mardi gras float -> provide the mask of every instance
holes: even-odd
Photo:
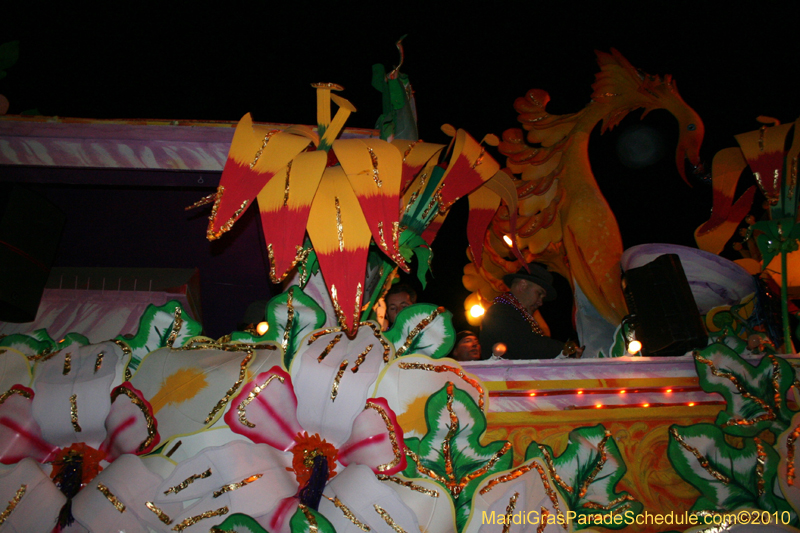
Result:
[[[508,157],[507,171],[491,157],[485,145],[463,130],[445,126],[447,145],[407,139],[413,107],[407,80],[396,70],[376,77],[387,103],[380,133],[342,136],[346,119],[355,109],[334,84],[316,84],[318,127],[256,124],[248,114],[236,125],[216,192],[195,204],[212,206],[206,237],[219,240],[257,202],[273,279],[286,287],[266,305],[267,332],[235,331],[217,340],[202,336],[202,325],[177,301],[147,307],[137,327],[103,343],[78,332],[54,335],[44,329],[0,338],[0,503],[0,531],[226,531],[275,533],[545,531],[797,531],[800,496],[795,485],[795,443],[800,432],[800,401],[789,324],[790,261],[798,240],[796,162],[800,141],[784,142],[792,128],[777,124],[738,138],[740,146],[713,160],[714,205],[711,219],[696,232],[700,250],[653,245],[623,252],[618,227],[586,164],[588,133],[599,120],[610,129],[630,110],[666,108],[678,118],[682,133],[676,159],[697,165],[703,122],[679,97],[671,79],[640,74],[619,53],[601,54],[592,101],[582,112],[560,117],[546,114],[547,93],[533,90],[516,104],[528,136],[515,129],[505,133],[499,150]],[[468,196],[470,256],[464,280],[477,303],[505,290],[501,276],[534,259],[573,280],[582,333],[594,343],[584,359],[460,363],[447,357],[456,339],[450,312],[431,304],[413,304],[384,332],[372,318],[372,308],[399,267],[426,279],[432,243],[451,205]],[[664,253],[679,254],[708,335],[707,345],[679,358],[630,356],[620,265],[630,270]],[[755,186],[734,201],[736,182],[748,164],[769,202],[769,217],[749,225],[743,267],[715,257],[750,211]],[[784,337],[766,330],[755,318],[759,296],[751,276],[779,258]]]

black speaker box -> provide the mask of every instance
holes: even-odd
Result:
[[[30,322],[35,319],[41,298],[57,251],[65,221],[65,214],[49,201],[35,193],[16,185],[1,187],[0,192],[0,321],[11,322]]]
[[[623,276],[623,290],[630,314],[634,315],[633,321],[636,339],[642,343],[642,356],[678,356],[707,345],[708,338],[679,257],[675,254],[666,254],[641,267],[629,269]]]

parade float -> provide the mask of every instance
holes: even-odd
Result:
[[[234,127],[194,137],[205,143],[222,132],[229,140],[221,159],[192,145],[155,153],[139,136],[132,145],[105,143],[101,157],[133,165],[149,148],[151,164],[219,165],[219,187],[192,207],[210,209],[207,239],[222,239],[256,203],[273,280],[285,288],[266,305],[267,332],[235,331],[218,339],[207,338],[194,314],[176,301],[147,307],[136,329],[104,342],[79,331],[11,333],[0,339],[0,503],[0,531],[268,531],[272,533],[547,531],[789,531],[799,527],[795,468],[800,406],[790,326],[793,252],[797,251],[797,129],[777,124],[737,137],[740,145],[715,158],[711,173],[715,192],[711,219],[696,232],[699,249],[655,244],[623,251],[615,219],[588,166],[588,135],[598,122],[610,129],[633,109],[667,109],[682,127],[675,160],[684,179],[684,158],[697,168],[703,125],[669,79],[642,74],[616,52],[598,54],[600,66],[590,104],[576,114],[559,116],[547,114],[548,93],[534,89],[516,103],[524,129],[478,141],[467,132],[446,125],[443,145],[413,139],[413,102],[407,81],[397,70],[376,76],[385,104],[381,130],[342,133],[353,106],[334,84],[316,84],[317,127],[258,124],[248,114]],[[373,319],[373,307],[399,268],[426,280],[433,240],[453,203],[466,196],[471,210],[467,226],[472,262],[464,271],[470,307],[503,292],[502,275],[536,259],[565,276],[573,284],[578,327],[587,347],[583,359],[459,362],[449,358],[456,336],[450,312],[434,304],[412,304],[386,332]],[[633,355],[621,274],[666,253],[679,256],[708,338],[706,345],[677,358]],[[28,121],[23,135],[8,135],[3,162],[70,159],[52,131],[29,150],[38,122]],[[749,222],[740,266],[717,255],[748,215],[758,185],[769,204],[766,218]],[[735,199],[737,181],[749,164],[757,183]],[[778,305],[781,327],[762,319],[770,302]],[[761,290],[752,273],[774,282],[778,292]],[[497,145],[508,161],[502,169],[486,146]]]

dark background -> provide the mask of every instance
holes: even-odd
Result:
[[[672,74],[685,101],[699,113],[707,126],[703,154],[708,166],[715,151],[735,145],[734,135],[756,129],[758,114],[793,122],[800,114],[800,40],[797,35],[800,5],[795,1],[763,2],[353,2],[328,2],[168,3],[42,4],[34,2],[8,2],[0,10],[0,42],[20,40],[20,59],[0,83],[0,92],[9,98],[12,114],[34,109],[44,115],[97,118],[151,118],[236,121],[248,111],[260,122],[315,124],[314,82],[334,82],[346,87],[342,95],[358,107],[346,126],[372,128],[381,111],[381,95],[371,87],[371,64],[381,62],[390,70],[399,59],[393,42],[406,33],[404,71],[415,89],[421,137],[432,142],[448,141],[438,128],[446,122],[466,129],[476,138],[517,126],[513,102],[531,88],[545,88],[552,98],[547,111],[557,114],[579,111],[588,101],[597,67],[593,50],[616,48],[635,66],[651,74]],[[264,259],[253,223],[240,222],[241,242],[211,243],[204,242],[204,214],[184,214],[183,207],[208,191],[139,189],[123,182],[118,187],[47,189],[53,198],[103,215],[69,223],[55,264],[66,266],[141,266],[194,267],[205,254],[218,263],[225,254],[237,253],[231,268],[243,268],[243,274],[204,285],[204,312],[211,307],[223,309],[208,327],[214,337],[230,331],[243,312],[244,300],[268,297],[269,285],[242,281],[264,273]],[[615,155],[618,136],[639,121],[634,113],[613,133],[593,135],[590,156],[596,178],[618,219],[625,248],[650,241],[694,245],[692,231],[708,218],[711,205],[710,185],[694,179],[690,187],[681,181],[673,163],[678,124],[666,113],[653,112],[644,120],[663,138],[666,156],[649,167],[634,170],[623,166]],[[466,201],[457,204],[434,245],[433,279],[420,300],[443,304],[453,311],[461,328],[465,291],[460,282],[466,248],[465,225]],[[197,238],[178,237],[186,250],[176,249],[174,238],[191,227]],[[236,305],[222,305],[228,293]]]

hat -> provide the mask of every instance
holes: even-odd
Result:
[[[460,341],[467,337],[472,336],[477,338],[478,336],[477,334],[469,330],[463,330],[459,332],[456,334],[455,345],[456,347]]]
[[[551,301],[557,298],[557,293],[553,286],[553,277],[551,273],[539,263],[529,263],[527,266],[522,268],[515,273],[507,274],[503,277],[503,282],[510,288],[515,279],[520,278],[535,283],[545,289],[546,293],[544,301]]]

